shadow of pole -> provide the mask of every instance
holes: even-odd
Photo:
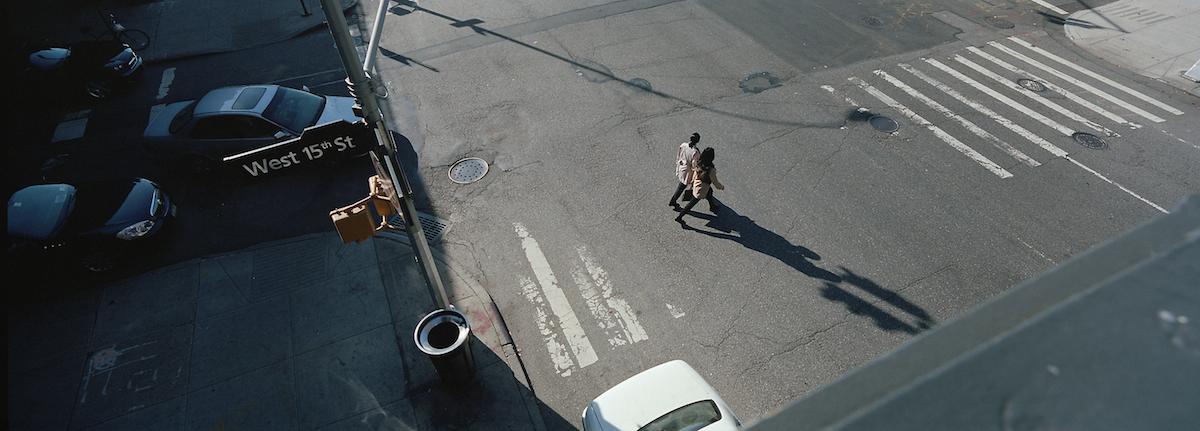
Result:
[[[691,107],[721,115],[748,121],[802,128],[839,128],[844,124],[831,122],[825,123],[809,123],[767,119],[715,109],[683,98],[648,88],[643,84],[619,78],[607,70],[596,68],[551,52],[479,26],[485,21],[477,19],[472,19],[464,21],[420,6],[412,2],[401,0],[400,3],[412,11],[399,6],[392,7],[389,11],[398,15],[402,15],[419,11],[450,21],[452,26],[461,28],[466,27],[481,35],[497,37],[501,39],[521,46],[559,60],[579,70],[584,70],[625,84],[654,95],[676,101]],[[405,64],[414,63],[435,71],[437,70],[420,63],[415,59],[389,51],[387,56]]]

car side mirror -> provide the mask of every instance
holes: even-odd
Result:
[[[277,140],[282,140],[282,139],[291,137],[292,136],[288,133],[284,131],[279,131],[274,134],[274,138]]]

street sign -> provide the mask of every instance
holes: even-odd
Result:
[[[373,129],[364,122],[351,123],[343,120],[306,128],[299,137],[242,153],[225,157],[223,161],[228,166],[239,166],[236,170],[255,178],[290,170],[319,161],[324,162],[336,162],[366,153],[378,147],[378,143]]]

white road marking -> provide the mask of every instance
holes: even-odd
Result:
[[[861,107],[861,105],[852,99],[848,96],[843,96],[846,102],[855,107]],[[836,90],[834,87],[827,85],[823,85],[820,87],[834,95],[837,95]]]
[[[955,70],[933,59],[925,59],[926,62],[943,71],[1009,105],[1050,127],[1070,136],[1074,134],[1072,130],[1014,101],[1006,96],[1002,95]],[[1068,160],[1103,180],[1119,188],[1134,197],[1162,212],[1166,212],[1162,207],[1149,201],[1121,185],[1114,182],[1072,158],[1064,151],[1048,143],[1049,147],[1043,146],[1048,151]],[[982,73],[986,74],[1003,83],[1012,83],[960,56],[956,55],[956,60]]]
[[[1163,213],[1170,213],[1166,209],[1144,198],[1123,186],[1107,178],[1101,174],[1095,171],[1072,158],[1068,156],[1065,158],[1080,167],[1086,170],[1102,180],[1107,182],[1119,188],[1126,193],[1147,204],[1159,211]]]
[[[1038,81],[1051,90],[1062,95],[1068,99],[1097,113],[1119,124],[1127,124],[1136,129],[1142,126],[1133,123],[1069,91],[1046,80],[1006,62],[975,47],[968,47],[968,50],[993,63],[1013,73],[1024,76]],[[1037,93],[1019,86],[1011,81],[988,71],[993,79],[1002,79],[1001,83],[1067,116],[1072,119],[1111,136],[1116,135],[1104,127],[1089,120],[1050,101]]]
[[[1093,86],[1061,72],[1011,49],[994,41],[988,44],[1010,55],[1083,89],[1088,91],[1117,105],[1154,122],[1162,122],[1166,120],[1139,108]]]
[[[677,319],[686,316],[686,313],[668,303],[665,304],[672,316],[672,317]]]
[[[959,115],[898,79],[882,70],[877,70],[873,72],[883,78],[911,96],[919,100],[948,118],[954,119],[970,131],[980,137],[991,142],[995,146],[1019,161],[1033,167],[1039,166],[1040,163],[968,120]],[[910,65],[900,64],[902,68]]]
[[[579,321],[572,309],[562,289],[558,287],[556,278],[548,262],[535,239],[531,237],[525,227],[519,223],[513,223],[517,234],[521,239],[523,248],[547,303],[554,314],[558,318],[562,332],[576,359],[580,369],[596,362],[598,358]],[[569,371],[564,376],[569,375]]]
[[[546,344],[551,360],[554,364],[557,371],[563,378],[571,374],[574,363],[567,348],[558,339],[558,335],[546,309],[546,301],[537,285],[530,278],[522,278],[520,281],[523,292],[534,306],[535,319]]]
[[[859,78],[854,77],[848,79],[887,105],[903,113],[915,122],[924,126],[949,145],[1001,178],[1010,178],[1012,174],[944,131],[924,118]]]
[[[931,85],[988,117],[1035,144],[1041,147],[1055,156],[1060,157],[1067,156],[1067,152],[1001,115],[977,102],[966,97],[954,89],[907,64],[898,65]],[[937,61],[927,59],[926,61]]]
[[[1047,99],[1036,93],[1025,89],[1005,78],[959,55],[955,55],[955,60],[1009,88],[1075,121],[1088,126],[1095,130],[1114,137],[1116,134],[1108,129],[1064,108],[1056,103]],[[1076,131],[1058,123],[1039,113],[1027,109],[1022,112],[1069,136],[1073,135]],[[989,89],[989,94],[996,98],[1009,101],[1011,106],[1020,104],[1009,98]],[[988,54],[978,51],[985,59],[991,59],[1000,60]]]
[[[1070,14],[1068,12],[1044,0],[1032,0],[1036,3],[1050,10],[1065,16]]]
[[[648,336],[626,301],[615,296],[611,280],[606,271],[598,265],[583,246],[579,246],[577,250],[584,268],[576,267],[572,274],[588,307],[601,326],[609,335],[610,346],[625,345],[648,339]]]
[[[164,70],[162,74],[161,81],[158,94],[156,98],[160,100],[164,99],[168,94],[169,88],[172,83],[175,76],[176,67],[171,67]]]
[[[1105,77],[1064,59],[1041,48],[1035,46],[1022,39],[1015,37],[1007,38],[1023,46],[1048,58],[1071,68],[1092,78],[1125,92],[1175,115],[1183,115],[1184,112],[1151,97]]]

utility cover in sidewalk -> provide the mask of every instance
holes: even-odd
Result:
[[[471,183],[483,178],[487,173],[489,168],[487,162],[479,158],[467,158],[459,161],[452,165],[448,174],[450,180],[456,183],[463,184]]]

